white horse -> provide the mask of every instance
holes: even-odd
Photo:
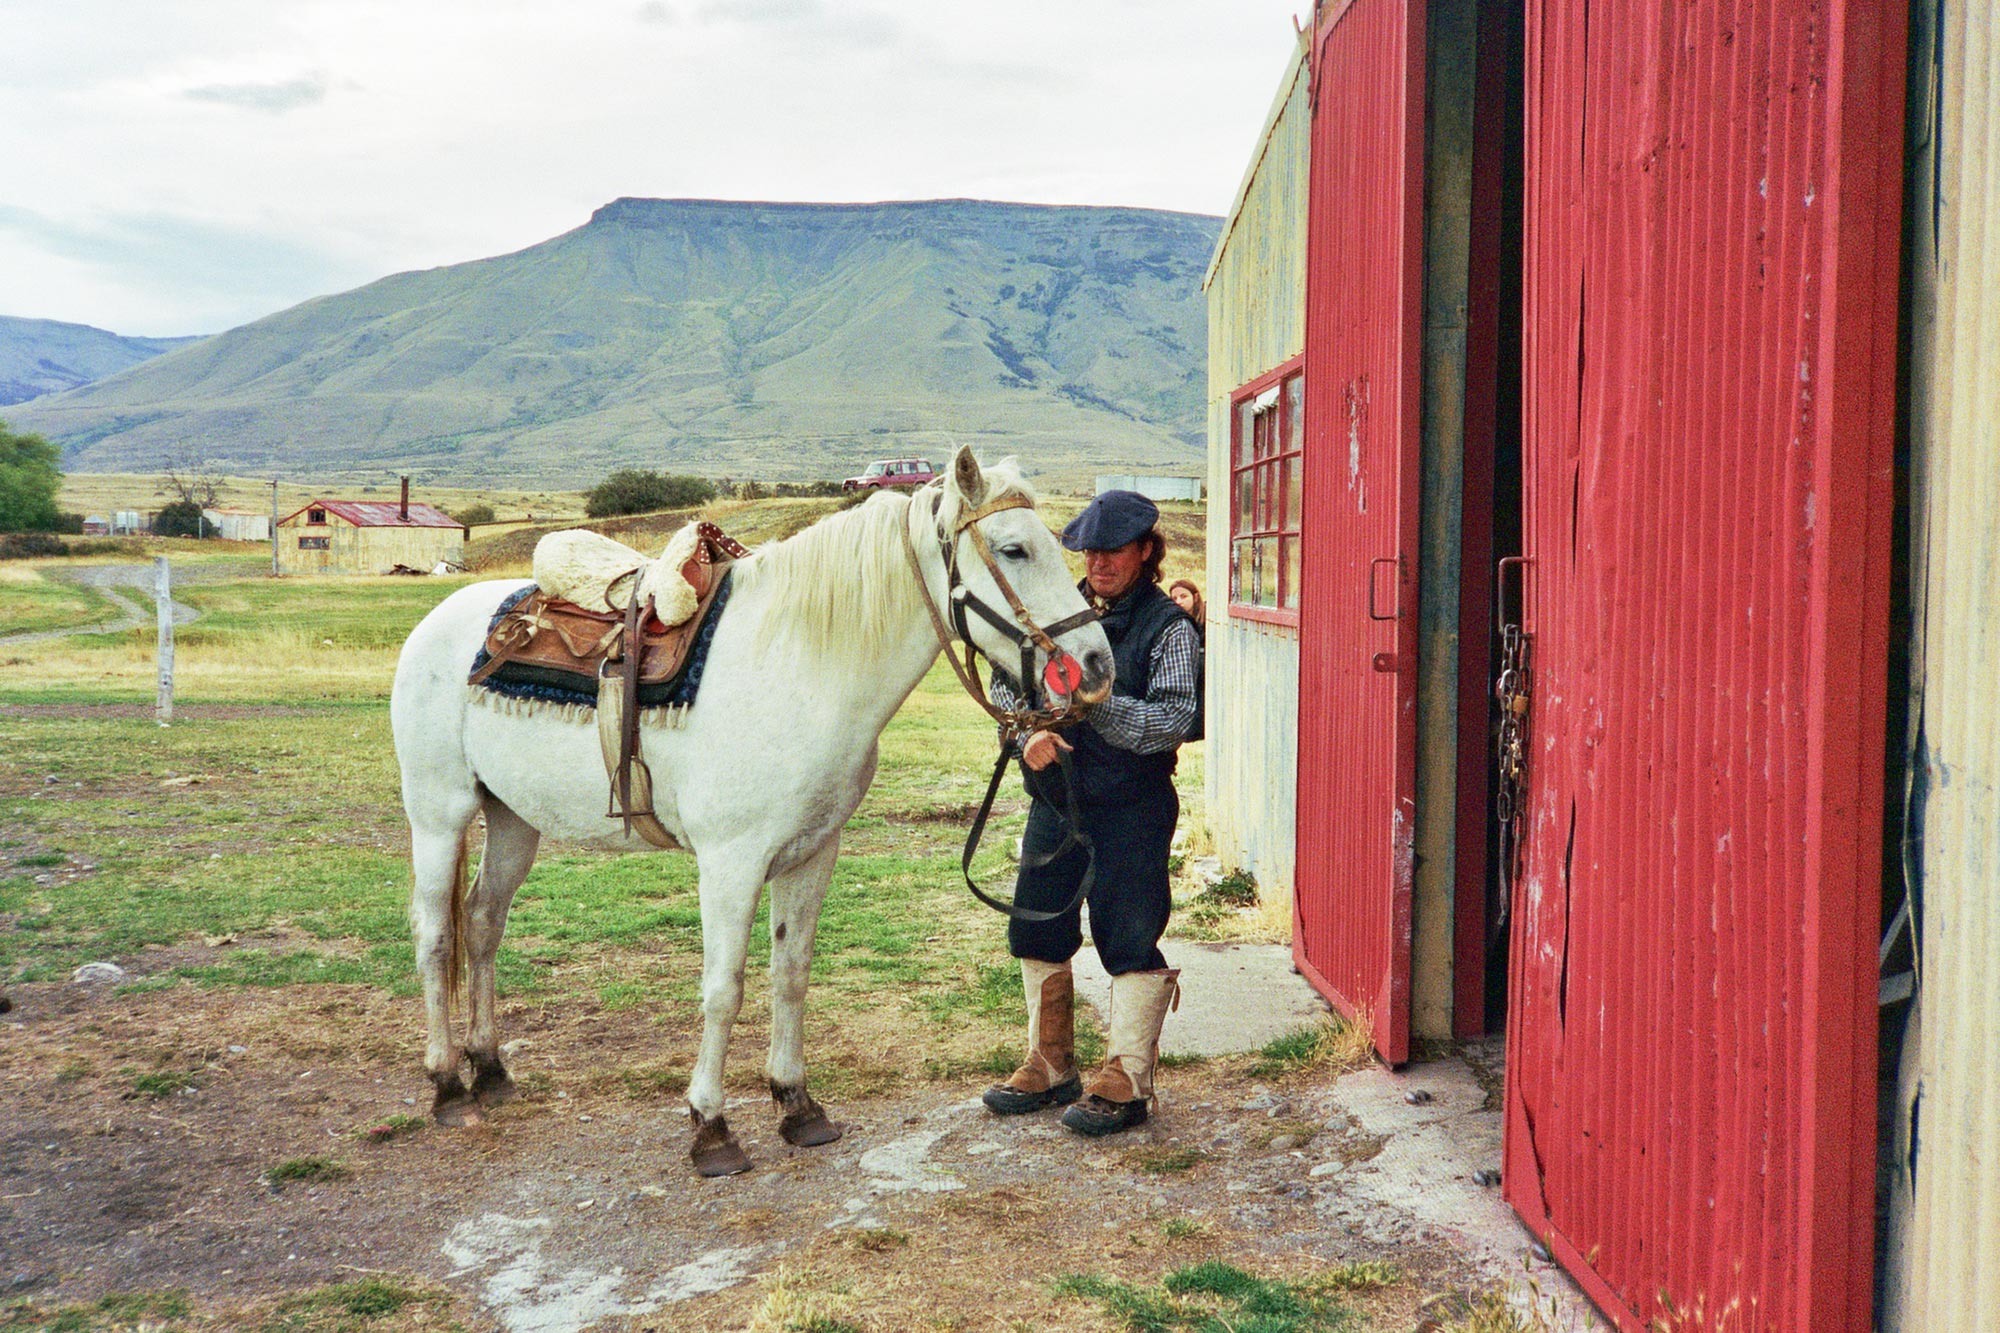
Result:
[[[723,1119],[725,1051],[742,999],[746,955],[762,887],[771,886],[771,1039],[767,1072],[786,1141],[802,1146],[830,1142],[841,1133],[807,1093],[802,1014],[815,933],[843,828],[873,779],[880,732],[939,656],[940,640],[904,547],[907,532],[934,605],[948,606],[948,551],[971,595],[994,605],[999,589],[982,559],[956,559],[982,537],[1036,625],[1053,625],[1086,609],[1060,552],[1011,459],[983,472],[968,448],[959,449],[949,474],[912,495],[883,494],[739,561],[697,698],[679,727],[646,726],[642,740],[659,820],[697,858],[703,941],[703,1038],[688,1089],[697,1171],[727,1175],[750,1166]],[[426,1058],[439,1123],[464,1125],[513,1095],[496,1020],[495,959],[513,896],[529,872],[542,835],[626,850],[653,850],[606,813],[610,787],[589,713],[494,709],[469,693],[466,678],[498,606],[521,582],[484,582],[457,590],[415,627],[399,659],[390,709],[416,873],[411,916],[428,1023]],[[1113,664],[1105,632],[1092,620],[1056,639],[1084,669],[1076,700],[1093,703],[1109,693]],[[1019,672],[1017,648],[980,617],[968,617],[977,648]],[[468,891],[466,865],[474,816],[485,815],[484,857]],[[460,1047],[450,1007],[462,967],[469,1010]],[[1019,502],[964,522],[1012,496]],[[471,1087],[460,1076],[461,1054],[470,1063]]]

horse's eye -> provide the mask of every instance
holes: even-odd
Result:
[[[1026,548],[1018,544],[1007,544],[997,548],[997,553],[1011,560],[1025,560],[1027,556]]]

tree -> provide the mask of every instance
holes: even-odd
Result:
[[[167,460],[160,482],[180,503],[192,505],[197,511],[217,505],[223,478],[207,468],[191,449],[183,449]]]
[[[475,502],[451,515],[461,524],[468,527],[493,523],[496,518],[495,512],[491,505],[484,502]]]
[[[692,476],[664,476],[653,471],[628,469],[614,472],[586,495],[586,514],[594,518],[678,508],[698,507],[715,499],[716,489],[712,482]]]
[[[60,456],[58,448],[38,435],[13,433],[0,421],[0,532],[53,530],[59,519],[55,501],[62,481],[57,464]]]
[[[211,526],[204,517],[201,505],[189,500],[175,500],[163,506],[154,519],[153,531],[156,536],[207,537]]]

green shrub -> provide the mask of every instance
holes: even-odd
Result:
[[[193,501],[177,500],[164,505],[155,518],[152,529],[156,536],[201,538],[209,535],[209,524],[203,515],[201,506]]]
[[[451,516],[460,523],[468,527],[490,524],[496,521],[496,515],[491,505],[483,502],[477,502],[462,508]]]
[[[690,476],[670,476],[651,471],[626,469],[614,472],[586,495],[586,512],[589,517],[597,518],[669,509],[694,507],[709,503],[716,497],[716,485],[704,479]]]
[[[68,554],[69,548],[59,537],[47,532],[0,532],[0,559],[23,559],[53,557]]]

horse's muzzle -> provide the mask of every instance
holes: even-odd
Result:
[[[1110,652],[1094,649],[1084,654],[1081,660],[1084,679],[1071,697],[1076,704],[1093,706],[1104,701],[1111,693],[1114,679],[1115,667]]]

